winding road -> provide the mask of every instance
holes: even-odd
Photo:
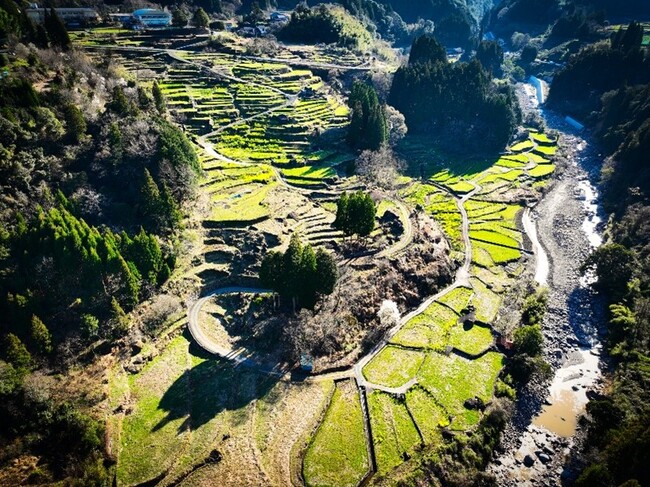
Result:
[[[472,249],[469,234],[469,219],[463,203],[482,189],[477,183],[471,182],[474,186],[473,190],[461,197],[452,194],[462,217],[462,233],[464,244],[464,262],[457,270],[454,282],[436,294],[427,298],[414,310],[402,317],[398,323],[386,333],[380,342],[367,354],[348,370],[332,373],[316,374],[310,377],[311,380],[328,380],[334,378],[355,377],[357,385],[392,393],[403,393],[415,383],[414,379],[398,388],[391,388],[367,381],[362,372],[364,367],[381,351],[406,323],[423,312],[434,302],[458,287],[471,287],[469,279],[469,272],[472,256]],[[275,368],[270,369],[257,361],[243,355],[243,350],[235,352],[216,343],[201,330],[199,314],[203,305],[215,296],[236,293],[263,294],[270,293],[268,289],[241,287],[223,287],[215,290],[205,295],[191,305],[188,315],[188,328],[193,338],[201,348],[210,353],[232,361],[236,364],[253,368],[262,373],[280,377],[287,375],[287,371],[282,372]],[[397,252],[407,247],[413,237],[410,218],[406,218],[409,222],[408,229],[393,248]],[[408,212],[408,208],[399,201],[397,206]]]

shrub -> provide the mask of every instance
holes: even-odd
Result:
[[[541,354],[543,343],[543,336],[539,325],[525,325],[514,332],[514,348],[517,354],[524,354],[530,357],[535,357]]]

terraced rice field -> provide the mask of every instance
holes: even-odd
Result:
[[[454,167],[443,167],[442,158],[430,163],[426,145],[415,142],[403,149],[414,156],[409,173],[422,181],[407,180],[401,195],[414,207],[418,206],[438,222],[458,258],[464,250],[460,204],[468,214],[472,264],[468,281],[439,297],[424,312],[409,320],[380,352],[363,368],[363,378],[378,388],[366,394],[370,427],[366,432],[363,401],[353,380],[319,384],[287,385],[189,354],[187,339],[179,337],[137,375],[115,374],[115,389],[129,396],[134,411],[122,419],[118,472],[120,484],[137,484],[164,474],[169,484],[185,474],[195,485],[240,472],[227,479],[229,485],[287,485],[300,468],[306,485],[331,486],[357,485],[371,469],[366,436],[370,431],[379,474],[387,473],[423,445],[443,445],[442,430],[469,431],[479,423],[482,412],[465,407],[467,399],[490,400],[505,357],[494,351],[493,325],[498,321],[505,291],[524,251],[523,238],[516,221],[523,207],[504,196],[518,186],[537,184],[556,170],[551,160],[557,149],[556,141],[546,134],[530,130],[528,138],[517,143],[495,161],[465,161]],[[206,274],[227,275],[233,262],[244,259],[237,253],[237,227],[275,219],[270,197],[278,190],[286,191],[284,181],[297,187],[317,189],[338,181],[337,165],[353,158],[326,141],[338,140],[348,121],[348,110],[311,71],[277,63],[257,62],[221,54],[184,52],[177,55],[187,62],[159,55],[146,66],[138,65],[137,56],[124,56],[130,70],[148,69],[159,80],[170,112],[194,138],[214,148],[220,157],[203,152],[202,193],[208,197],[210,208],[206,234]],[[285,227],[315,246],[329,246],[343,236],[330,225],[334,219],[330,201],[310,200],[283,218]],[[192,472],[195,460],[207,458],[213,448],[227,453],[221,462]],[[224,226],[234,235],[233,242],[224,242]],[[234,467],[239,457],[245,467]],[[154,441],[156,454],[148,454]],[[399,387],[404,394],[389,393]]]
[[[401,464],[407,456],[412,455],[416,447],[423,442],[414,422],[411,417],[404,401],[400,401],[388,394],[378,391],[374,391],[368,395],[368,402],[378,473],[382,474]]]
[[[360,398],[355,384],[351,381],[338,382],[323,421],[311,441],[304,460],[303,473],[306,485],[311,486],[356,486],[370,469]]]

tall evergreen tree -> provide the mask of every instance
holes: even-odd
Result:
[[[27,371],[32,365],[32,358],[30,353],[20,339],[14,333],[8,333],[5,338],[5,354],[7,361],[13,365],[17,369],[21,371]]]
[[[123,138],[121,130],[117,123],[113,123],[109,126],[108,137],[108,143],[110,151],[109,161],[115,166],[122,164],[124,152]]]
[[[39,353],[46,355],[52,352],[51,334],[42,320],[35,315],[33,315],[31,321],[31,326],[30,333],[31,339]]]
[[[111,297],[111,319],[114,331],[118,336],[122,336],[128,331],[129,327],[129,321],[128,317],[123,309],[115,297]]]
[[[364,83],[359,82],[355,82],[352,89],[349,100],[349,104],[352,110],[352,114],[350,124],[348,131],[348,143],[353,147],[360,149],[365,149],[376,150],[387,141],[388,137],[386,118],[384,107],[380,103],[376,91],[370,86]]]
[[[196,27],[207,28],[210,22],[209,17],[203,8],[199,7],[195,13],[193,19],[193,23]]]
[[[317,292],[325,295],[329,295],[333,292],[339,276],[337,265],[332,255],[321,248],[319,248],[316,254],[316,274],[318,277],[318,281]]]
[[[166,103],[164,95],[158,84],[155,79],[152,88],[152,93],[154,100],[155,105],[159,113],[164,113],[166,109]]]
[[[438,42],[434,36],[426,34],[416,38],[413,42],[409,57],[409,65],[429,63],[447,62],[446,48]]]
[[[356,235],[363,237],[369,236],[375,226],[376,206],[371,196],[363,191],[358,191],[349,196],[344,192],[337,203],[337,214],[333,226],[338,229],[342,230],[347,236]]]
[[[65,111],[66,127],[66,132],[68,139],[75,143],[79,143],[85,134],[87,129],[87,125],[83,114],[79,108],[73,104],[68,104]]]
[[[108,106],[112,111],[121,116],[128,116],[131,112],[131,105],[128,100],[121,86],[115,86],[113,89],[111,102]]]
[[[277,292],[282,296],[291,299],[295,310],[297,304],[303,307],[313,308],[319,295],[331,294],[338,278],[338,270],[333,257],[322,249],[315,253],[310,244],[303,245],[297,235],[294,234],[285,253],[272,251],[265,255],[262,261],[259,275],[261,283],[265,286]]]
[[[45,11],[44,26],[52,46],[61,48],[61,49],[66,50],[70,49],[72,45],[68,32],[63,22],[56,12],[54,8]]]

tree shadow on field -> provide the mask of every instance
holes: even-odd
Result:
[[[186,418],[179,427],[179,433],[189,428],[196,430],[224,411],[236,411],[265,396],[278,381],[278,377],[261,374],[244,365],[238,365],[230,361],[206,353],[191,343],[190,348],[190,355],[205,360],[186,370],[165,392],[159,402],[158,408],[167,412],[166,416],[152,430],[158,431],[170,422],[183,418]],[[240,417],[243,421],[244,415],[234,415],[235,420]]]
[[[442,149],[437,145],[432,137],[421,135],[409,135],[401,140],[396,148],[397,155],[407,163],[405,174],[413,178],[428,179],[446,169],[451,177],[471,175],[484,171],[494,165],[500,157],[498,152],[491,153],[485,150],[471,152],[466,147],[458,146],[455,151],[450,148]]]

